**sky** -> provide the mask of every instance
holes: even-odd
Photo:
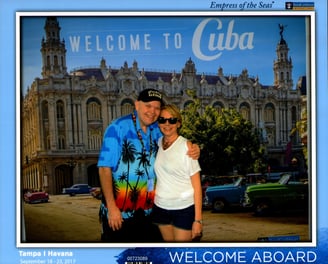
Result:
[[[139,69],[173,72],[174,71],[179,74],[189,58],[194,62],[198,74],[216,74],[221,66],[226,76],[233,75],[239,75],[246,68],[250,77],[259,77],[260,83],[264,85],[273,85],[273,62],[277,58],[276,51],[277,44],[280,40],[279,24],[284,25],[283,37],[289,48],[289,55],[293,63],[292,75],[295,86],[299,77],[306,74],[306,33],[305,18],[300,16],[189,16],[182,14],[166,16],[146,16],[141,13],[119,16],[113,13],[105,16],[57,16],[58,21],[61,28],[60,35],[61,39],[65,41],[67,51],[66,58],[67,67],[69,72],[76,68],[94,66],[99,66],[102,58],[106,60],[107,66],[114,68],[120,68],[126,61],[131,68],[133,61],[138,61]],[[36,77],[41,78],[41,69],[42,65],[40,48],[42,39],[45,35],[44,27],[46,16],[27,16],[21,15],[21,42],[20,50],[22,61],[22,86],[24,93]]]

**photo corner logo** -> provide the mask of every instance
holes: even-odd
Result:
[[[314,2],[285,2],[285,9],[288,10],[314,10]]]
[[[293,2],[285,2],[285,9],[288,10],[292,10],[293,8]]]

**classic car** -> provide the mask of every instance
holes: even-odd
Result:
[[[41,191],[29,191],[25,192],[23,197],[25,202],[28,203],[44,203],[49,201],[49,194],[47,192]]]
[[[263,215],[276,210],[288,210],[290,209],[307,210],[309,202],[308,199],[309,187],[307,181],[303,181],[295,180],[292,174],[284,174],[277,183],[267,183],[259,185],[250,186],[246,189],[245,194],[243,205],[246,207],[252,207],[256,215]]]
[[[279,180],[283,175],[288,174],[293,174],[293,177],[298,178],[300,177],[299,173],[297,172],[283,171],[285,172],[281,171],[279,172],[275,172],[265,173],[266,181],[269,182],[275,182],[279,181]]]
[[[92,188],[92,187],[87,184],[75,184],[68,188],[63,188],[62,193],[65,194],[70,194],[68,195],[73,196],[77,194],[85,194],[89,193],[89,195]]]
[[[95,198],[99,200],[103,199],[102,198],[102,191],[100,187],[94,187],[90,190],[90,194]]]
[[[221,212],[230,207],[235,206],[241,206],[245,191],[248,186],[258,183],[256,181],[252,181],[253,178],[249,177],[239,176],[233,183],[229,184],[220,185],[212,186],[207,187],[203,201],[204,208],[210,208],[214,212]]]
[[[206,190],[209,186],[213,186],[229,184],[233,183],[240,175],[229,176],[225,176],[207,175],[202,175],[202,179],[201,183],[202,187],[202,197],[205,197]]]

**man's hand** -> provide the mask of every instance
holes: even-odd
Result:
[[[123,221],[121,213],[118,207],[116,205],[109,208],[108,209],[108,224],[110,228],[112,228],[113,231],[119,230],[122,226]]]
[[[200,147],[196,144],[194,144],[189,141],[188,142],[188,148],[187,155],[193,159],[196,160],[198,160],[200,156]]]
[[[109,227],[113,229],[114,231],[119,230],[122,226],[123,219],[120,211],[116,204],[114,197],[113,191],[112,173],[111,168],[107,167],[100,167],[99,170],[100,181],[103,194],[104,197],[106,202],[106,206],[108,209],[108,223]]]

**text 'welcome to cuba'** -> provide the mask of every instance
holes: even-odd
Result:
[[[85,53],[98,52],[104,55],[113,53],[142,51],[142,54],[161,51],[166,52],[184,49],[188,50],[190,46],[194,56],[205,61],[211,61],[220,57],[224,51],[231,51],[236,49],[243,50],[250,50],[254,48],[254,32],[236,32],[234,28],[236,23],[234,19],[224,24],[221,19],[215,18],[206,18],[199,23],[195,28],[191,37],[186,37],[184,32],[174,32],[171,30],[168,32],[156,30],[155,33],[102,34],[69,35],[69,40],[70,48],[72,53]]]

